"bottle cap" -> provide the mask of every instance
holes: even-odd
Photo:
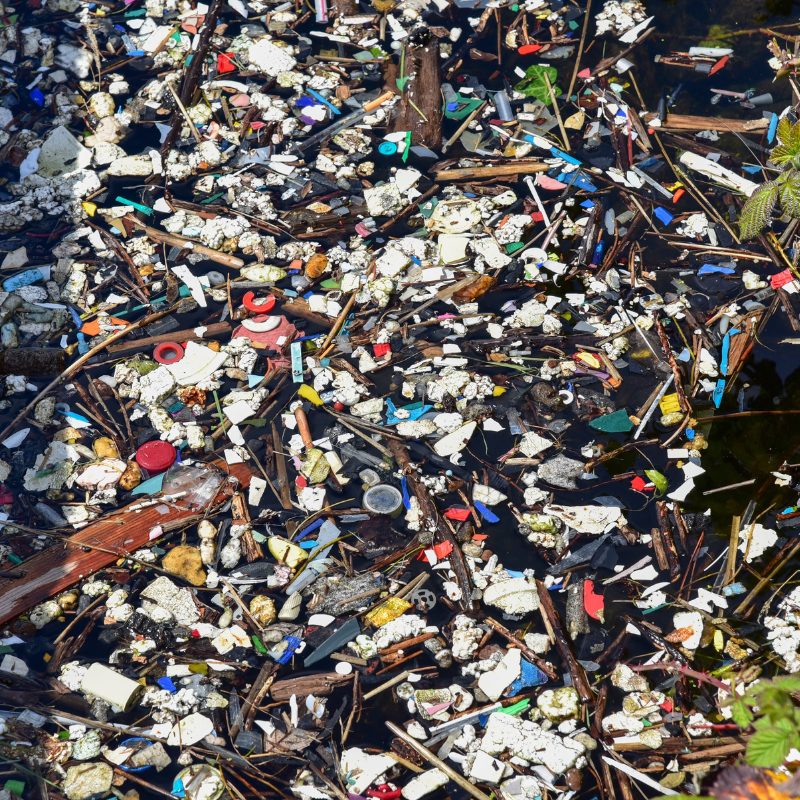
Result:
[[[387,141],[381,143],[378,148],[380,153],[385,156],[389,156],[395,154],[398,148],[396,144],[392,142]]]
[[[173,445],[167,442],[161,441],[152,441],[145,444],[137,450],[135,459],[139,466],[145,469],[151,476],[159,474],[167,470],[176,460],[177,451]]]

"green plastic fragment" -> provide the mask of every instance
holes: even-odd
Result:
[[[427,201],[423,204],[418,209],[422,215],[426,218],[430,218],[438,204],[438,199],[434,197]]]
[[[133,207],[149,216],[153,215],[153,209],[149,207],[134,201],[128,200],[122,197],[117,197],[116,201],[121,203],[124,205]]]
[[[3,645],[1,646],[0,647],[0,655],[4,655],[6,654],[13,653],[14,652],[12,647],[8,645]]]
[[[267,541],[267,537],[263,534],[256,531],[250,531],[253,537],[256,542],[261,543]]]
[[[633,427],[633,424],[624,408],[597,418],[589,423],[593,429],[606,433],[622,433],[630,431]]]
[[[147,12],[146,9],[137,9],[133,10],[124,12],[124,17],[128,18],[144,16]]]
[[[189,665],[189,669],[191,673],[196,674],[208,675],[208,665],[205,663],[194,663]]]
[[[327,279],[321,283],[319,287],[329,289],[340,289],[340,284],[338,280],[332,279]]]
[[[8,558],[12,563],[17,564],[18,564],[22,563],[23,559],[13,553],[8,554]]]
[[[254,634],[252,637],[252,642],[256,651],[262,654],[266,654],[267,650],[258,638]]]
[[[480,98],[463,96],[458,92],[455,102],[459,104],[458,108],[452,111],[447,109],[447,104],[443,105],[444,116],[448,119],[461,120],[465,118],[482,104],[483,101]]]
[[[208,204],[221,197],[227,193],[225,192],[220,192],[215,194],[208,198],[201,201],[201,204]]]
[[[516,715],[527,709],[530,703],[530,699],[524,699],[508,707],[497,709],[496,713],[501,713],[511,715]]]
[[[266,419],[260,419],[255,418],[246,420],[241,424],[248,425],[255,427],[264,427],[266,424]]]
[[[9,780],[4,783],[4,788],[13,794],[22,797],[23,793],[25,790],[26,786],[25,782],[16,780]]]
[[[574,30],[578,29],[579,25],[578,24],[575,20],[571,20],[568,24],[571,30],[575,31]]]
[[[506,245],[506,251],[509,255],[523,248],[526,245],[522,242],[514,242]]]
[[[403,152],[402,159],[403,163],[407,162],[408,157],[410,152],[411,144],[411,139],[412,135],[410,131],[407,131],[405,135],[405,148]]]

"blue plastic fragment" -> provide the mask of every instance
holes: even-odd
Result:
[[[761,171],[762,167],[759,165],[743,165],[742,170],[750,174],[754,174]]]
[[[161,688],[166,690],[173,694],[176,694],[178,690],[174,683],[170,677],[163,677],[156,680]]]
[[[301,531],[298,535],[294,537],[293,541],[296,543],[300,541],[308,535],[318,529],[322,525],[324,520],[321,518],[316,521]]]
[[[746,590],[745,586],[741,582],[736,582],[723,587],[722,588],[723,595],[727,597],[736,595],[744,593]]]
[[[332,110],[335,115],[341,115],[341,111],[332,104],[321,95],[313,90],[307,88],[308,93]]]
[[[726,382],[724,379],[719,379],[713,393],[712,398],[714,402],[715,407],[719,408],[724,393]]]
[[[513,697],[521,691],[526,688],[542,685],[548,682],[548,677],[535,666],[523,658],[521,661],[521,674],[508,688],[505,692],[506,696]]]
[[[38,88],[34,88],[30,93],[31,98],[37,105],[42,106],[44,105],[44,96],[42,92]]]
[[[44,272],[40,269],[30,269],[16,275],[3,281],[3,290],[9,292],[15,291],[15,290],[32,284],[42,280],[49,280],[50,276],[50,267],[44,267]]]
[[[654,210],[655,215],[666,227],[674,220],[674,216],[668,212],[665,208],[656,206]]]
[[[498,517],[492,512],[482,503],[479,501],[474,501],[475,508],[479,511],[483,519],[491,523],[495,523],[500,521]]]
[[[580,204],[582,208],[591,209],[594,207],[594,202],[590,200],[586,200]]]
[[[277,659],[277,663],[284,665],[290,661],[295,652],[302,642],[301,639],[291,636],[287,636],[283,638],[288,644],[286,651]]]
[[[779,120],[778,114],[772,113],[769,127],[767,135],[769,144],[771,144],[775,137]]]
[[[728,368],[728,363],[730,344],[732,336],[738,334],[740,331],[734,328],[726,332],[722,345],[722,353],[720,367],[720,371],[722,375],[727,374]]]
[[[408,493],[407,481],[405,476],[403,476],[401,482],[403,499],[404,507],[408,510],[411,508],[409,492]]]
[[[696,434],[694,430],[690,428],[687,428],[684,433],[687,439],[692,440],[694,439]]]
[[[311,540],[306,540],[299,544],[300,547],[305,550],[312,550],[316,548],[318,544],[317,540],[313,539]]]
[[[80,354],[84,355],[89,352],[90,349],[84,333],[79,332],[76,334],[78,342],[78,349]]]
[[[698,275],[715,274],[715,273],[728,275],[735,274],[735,270],[731,268],[712,264],[704,264],[698,272]]]
[[[171,789],[171,794],[177,797],[184,798],[185,794],[184,786],[181,778],[176,778],[174,781],[172,791]]]
[[[68,307],[75,325],[79,330],[83,325],[83,321],[79,313],[73,307],[69,306]]]
[[[81,422],[89,423],[88,419],[74,412],[70,411],[71,412],[61,412],[66,419],[74,419]]]

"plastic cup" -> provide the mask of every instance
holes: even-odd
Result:
[[[383,484],[379,484],[370,488],[363,494],[363,507],[372,513],[384,515],[395,516],[399,514],[403,504],[403,500],[401,492],[397,489],[389,485]]]

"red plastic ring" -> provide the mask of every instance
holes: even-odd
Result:
[[[256,313],[265,314],[272,310],[277,299],[272,295],[268,295],[261,303],[255,303],[254,298],[255,296],[253,292],[247,292],[242,299],[242,303],[246,309]]]
[[[175,363],[181,360],[184,355],[184,349],[180,344],[172,342],[166,342],[157,346],[154,351],[153,356],[158,363],[167,365]]]

